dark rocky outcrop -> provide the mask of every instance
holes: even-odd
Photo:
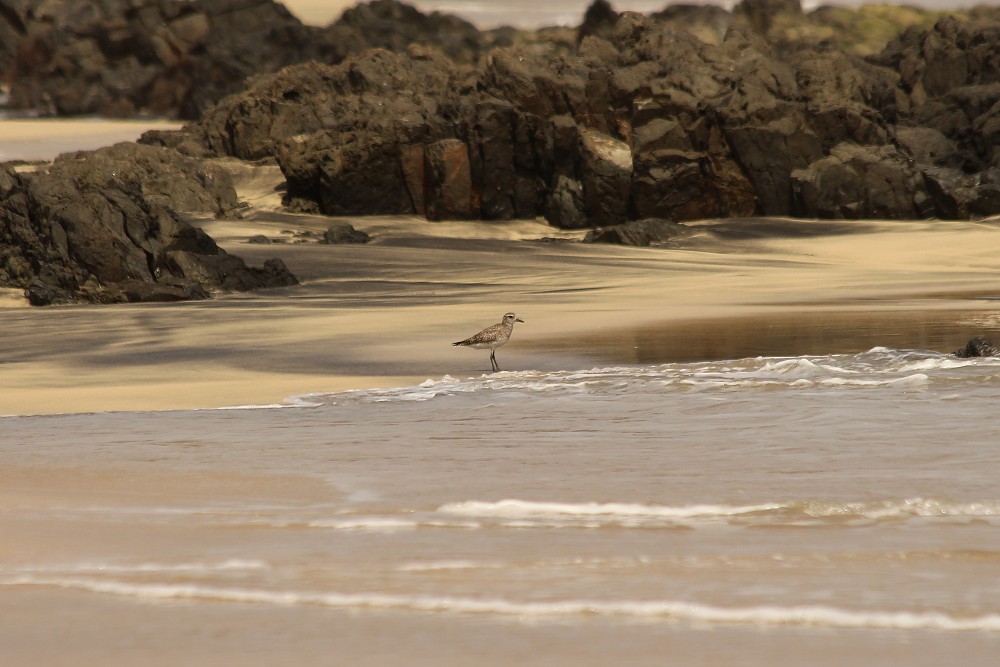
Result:
[[[549,45],[509,36],[505,47],[456,18],[422,14],[393,0],[381,0],[351,10],[307,46],[311,53],[340,64],[302,63],[251,80],[244,91],[225,98],[182,132],[151,133],[142,140],[197,157],[224,155],[251,160],[275,158],[287,180],[286,204],[295,211],[332,214],[421,214],[429,219],[545,217],[554,225],[569,228],[608,226],[649,218],[682,220],[753,215],[858,218],[965,218],[1000,213],[1000,29],[985,19],[973,24],[945,18],[928,28],[910,28],[869,59],[825,43],[792,38],[786,27],[808,21],[797,0],[744,0],[729,16],[725,36],[711,43],[679,27],[689,22],[722,20],[718,12],[678,6],[648,18],[595,2],[574,42]],[[82,15],[69,30],[79,37],[41,49],[46,53],[72,47],[104,64],[146,62],[134,54],[159,53],[132,33],[132,21],[148,15],[200,45],[177,56],[186,68],[211,51],[222,14],[259,52],[247,70],[264,71],[303,56],[270,53],[278,32],[287,43],[302,43],[305,28],[266,0],[106,0],[91,21]],[[104,33],[110,16],[128,4],[119,32]],[[96,100],[102,93],[80,95],[68,84],[58,92]],[[162,61],[148,72],[162,82]]]
[[[599,228],[589,231],[583,240],[584,243],[602,243],[640,246],[644,247],[666,243],[674,239],[686,236],[691,233],[691,229],[684,225],[670,220],[658,219],[644,219],[606,227]]]
[[[942,159],[942,165],[969,173],[1000,166],[1000,41],[1000,22],[968,24],[950,18],[939,21],[929,30],[908,29],[894,40],[873,61],[899,72],[899,82],[896,106],[900,124],[909,127],[931,128],[953,142],[956,150]]]
[[[899,116],[895,71],[841,53],[812,49],[799,52],[793,66],[778,59],[767,44],[734,30],[718,48],[634,14],[620,17],[611,41],[587,37],[576,59],[501,48],[491,52],[479,74],[425,53],[393,54],[366,52],[335,68],[297,66],[222,105],[193,131],[213,151],[247,158],[276,153],[298,205],[329,213],[422,213],[431,218],[458,217],[501,218],[545,214],[553,224],[566,227],[606,225],[650,217],[685,219],[753,214],[852,217],[948,217],[988,213],[993,190],[989,179],[960,180],[937,172],[954,168],[959,141],[934,128],[893,123]],[[815,187],[830,178],[851,186],[844,189]],[[934,131],[935,149],[922,139]],[[992,132],[992,124],[985,118],[978,124]],[[445,146],[452,167],[444,169]],[[924,168],[938,170],[925,179]]]
[[[658,12],[654,12],[651,16],[661,22],[668,24],[671,28],[691,34],[707,44],[720,44],[729,28],[734,22],[732,14],[724,8],[714,4],[702,4],[670,3]]]
[[[276,161],[286,179],[285,204],[293,211],[341,215],[418,214],[431,220],[545,218],[562,228],[593,228],[588,241],[644,245],[667,242],[686,230],[675,221],[767,215],[827,218],[970,218],[1000,214],[1000,12],[983,11],[912,26],[869,57],[810,32],[840,10],[802,13],[798,0],[743,0],[734,11],[674,4],[650,18],[596,1],[579,29],[481,32],[462,20],[384,0],[356,7],[328,28],[304,26],[273,0],[0,0],[0,67],[6,71],[14,104],[55,113],[162,114],[200,119],[178,132],[149,132],[140,143],[69,155],[34,173],[0,167],[0,284],[25,288],[33,303],[202,298],[214,290],[289,284],[295,279],[277,260],[250,269],[184,220],[179,211],[238,216],[240,207],[228,174],[207,158],[221,156]],[[330,228],[324,242],[362,242],[360,231]]]
[[[552,224],[567,228],[606,226],[644,218],[696,219],[760,214],[844,218],[953,218],[997,213],[993,149],[988,139],[1000,126],[989,114],[993,100],[960,87],[976,117],[978,158],[970,164],[962,135],[938,124],[924,124],[898,88],[904,79],[889,56],[870,62],[829,48],[801,47],[785,58],[758,35],[731,28],[719,46],[708,44],[661,21],[624,12],[606,38],[585,36],[575,57],[514,47],[493,49],[478,69],[457,63],[433,51],[412,46],[402,53],[371,49],[336,65],[298,64],[254,83],[245,93],[231,97],[183,132],[146,138],[194,154],[201,152],[255,159],[274,155],[288,180],[288,202],[294,209],[339,215],[417,213],[432,219],[465,218],[499,219],[545,215]]]
[[[780,19],[784,15],[790,15],[798,17],[802,15],[802,9],[800,0],[742,0],[734,8],[734,14],[746,20],[754,31],[765,36],[769,34],[776,20]]]
[[[224,95],[241,89],[246,78],[273,72],[283,66],[313,60],[333,64],[371,47],[401,52],[414,43],[434,48],[459,63],[478,63],[494,48],[516,44],[536,53],[568,53],[588,36],[612,40],[621,16],[604,0],[596,0],[587,10],[578,29],[544,29],[528,33],[507,28],[481,31],[460,18],[437,12],[426,14],[396,0],[374,0],[349,9],[328,27],[306,26],[273,0],[0,0],[0,75],[12,85],[12,105],[58,115],[79,114],[129,115],[138,112],[194,119]],[[918,36],[943,13],[881,6],[855,8],[825,7],[805,14],[798,0],[743,0],[730,12],[715,6],[671,3],[652,17],[666,28],[692,35],[707,43],[719,46],[729,28],[755,32],[785,52],[806,46],[833,45],[845,53],[868,55],[880,51],[887,41],[909,25]],[[980,22],[997,21],[1000,11],[981,8],[952,12],[959,17]],[[949,66],[947,58],[932,61],[929,74],[932,87]]]
[[[286,65],[314,60],[336,64],[350,54],[374,47],[403,51],[412,43],[432,45],[457,61],[474,63],[493,42],[506,40],[481,32],[463,19],[435,12],[428,15],[395,0],[379,0],[347,10],[340,19],[326,28],[304,25],[280,3],[270,0],[62,0],[0,0],[0,74],[11,83],[11,107],[58,115],[96,114],[127,117],[139,112],[194,120],[224,96],[242,89],[247,78],[276,71]]]
[[[162,148],[122,143],[107,149],[65,155],[36,172],[18,173],[4,165],[0,170],[0,286],[25,288],[28,299],[34,306],[79,301],[90,302],[163,301],[207,298],[213,290],[243,290],[292,284],[297,280],[279,260],[270,260],[261,268],[247,267],[241,259],[226,253],[207,235],[181,218],[177,210],[218,213],[230,210],[237,203],[226,173]]]
[[[308,59],[339,57],[336,45],[324,39],[321,29],[304,26],[280,4],[269,0],[147,0],[139,3],[132,0],[64,0],[55,4],[38,0],[23,0],[19,4],[28,8],[24,36],[6,73],[11,85],[11,105],[58,115],[91,114],[122,116],[146,113],[194,119],[223,95],[239,90],[247,76],[273,71],[284,65]]]
[[[961,358],[984,357],[993,357],[1000,356],[1000,350],[992,344],[989,340],[982,337],[976,337],[967,342],[966,346],[956,351],[955,355]]]
[[[381,48],[402,53],[412,44],[432,46],[457,62],[476,63],[495,40],[489,34],[481,32],[470,23],[456,16],[437,12],[425,14],[411,6],[395,0],[374,0],[345,10],[339,19],[324,30],[324,38],[337,46],[343,55],[360,52],[369,48]]]
[[[794,210],[802,217],[846,219],[869,218],[900,218],[917,219],[935,216],[934,200],[927,194],[920,173],[909,164],[908,156],[891,146],[865,146],[849,143],[843,143],[831,148],[829,155],[814,162],[806,168],[792,172]]]
[[[586,36],[607,36],[613,31],[618,19],[618,14],[607,0],[594,0],[588,7],[585,12],[581,23],[577,30],[577,43],[581,43]]]
[[[330,225],[321,238],[320,243],[325,244],[363,244],[370,242],[370,235],[365,232],[355,229],[350,223],[344,222],[339,222]]]

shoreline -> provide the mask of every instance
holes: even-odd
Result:
[[[990,308],[972,309],[967,301],[953,301],[941,307],[917,307],[913,304],[896,304],[888,308],[790,309],[724,315],[576,331],[569,337],[551,334],[536,337],[518,330],[510,345],[497,352],[504,371],[568,371],[608,366],[683,363],[757,357],[817,356],[863,352],[875,348],[914,349],[950,353],[974,336],[989,330],[1000,334],[1000,313]],[[295,401],[312,395],[409,387],[450,375],[457,378],[489,377],[488,352],[465,350],[462,356],[452,355],[450,366],[437,373],[389,374],[258,372],[247,368],[179,369],[167,362],[136,371],[146,380],[131,371],[124,380],[105,379],[93,374],[76,375],[76,379],[67,381],[64,372],[45,363],[0,364],[0,369],[11,384],[0,391],[0,418],[26,416],[231,409],[295,408]],[[851,335],[849,325],[863,321],[870,337],[883,332],[882,342],[860,343],[865,335]],[[910,341],[939,341],[950,336],[958,342],[931,347]],[[148,375],[168,369],[177,374],[176,380],[164,380]],[[772,324],[797,323],[802,328],[775,332]],[[917,331],[893,329],[900,323],[917,324]],[[748,333],[749,340],[735,341],[734,335]],[[817,330],[830,325],[827,332]]]
[[[305,394],[411,386],[432,378],[488,375],[488,352],[455,348],[449,344],[496,321],[503,312],[514,311],[526,321],[497,355],[503,370],[572,370],[616,363],[642,364],[758,355],[760,342],[771,340],[771,352],[790,355],[869,349],[876,346],[907,347],[906,339],[933,344],[941,353],[960,348],[970,336],[1000,328],[1000,304],[992,297],[999,260],[990,253],[1000,229],[981,223],[862,223],[859,232],[844,235],[723,240],[694,236],[690,248],[638,248],[531,242],[548,228],[532,220],[509,223],[427,223],[408,218],[350,218],[351,224],[376,235],[369,245],[326,246],[313,243],[248,244],[247,231],[276,235],[291,225],[308,230],[332,221],[318,216],[280,216],[271,221],[205,221],[205,228],[228,250],[255,264],[277,254],[304,280],[300,287],[227,295],[205,302],[35,308],[4,305],[8,345],[0,369],[6,379],[0,394],[0,415],[200,409],[278,405]],[[266,220],[270,214],[264,205],[253,214]]]

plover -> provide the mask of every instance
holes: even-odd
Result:
[[[463,346],[478,349],[492,349],[490,358],[493,371],[500,371],[499,367],[495,357],[495,350],[508,342],[515,322],[525,322],[512,313],[506,313],[500,322],[491,326],[464,340],[452,344],[456,346]]]

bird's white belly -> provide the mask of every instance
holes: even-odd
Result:
[[[495,349],[505,344],[509,339],[503,339],[505,340],[489,341],[490,342],[473,343],[468,346],[477,349]]]

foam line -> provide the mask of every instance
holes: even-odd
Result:
[[[629,503],[576,503],[536,502],[513,499],[507,499],[495,502],[469,501],[446,504],[438,508],[438,512],[474,516],[487,516],[507,518],[543,516],[655,518],[674,519],[724,517],[730,517],[753,513],[780,510],[787,508],[784,504],[770,503],[742,506],[715,505],[666,506]]]
[[[577,600],[538,602],[519,602],[493,598],[480,599],[443,596],[417,596],[280,591],[173,584],[141,584],[91,579],[23,575],[0,580],[2,586],[40,586],[72,589],[152,601],[193,600],[286,606],[306,605],[342,609],[387,610],[478,615],[482,614],[530,620],[534,619],[576,617],[624,617],[724,624],[745,624],[763,626],[797,626],[846,629],[929,630],[956,632],[1000,632],[1000,614],[963,617],[936,612],[884,611],[856,611],[823,606],[758,606],[729,608],[683,601]]]

